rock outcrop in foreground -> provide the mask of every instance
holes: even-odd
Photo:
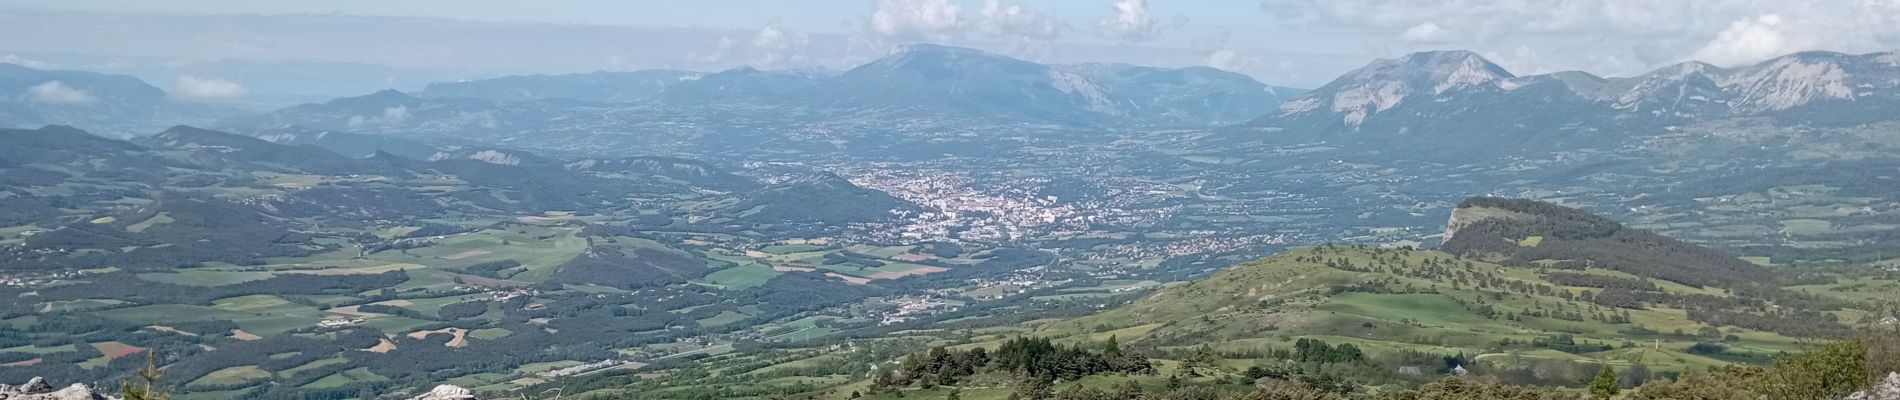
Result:
[[[56,389],[42,378],[36,377],[18,386],[0,384],[0,400],[119,400],[118,398],[97,392],[83,384],[76,383],[64,388]]]
[[[1868,390],[1856,393],[1846,398],[1849,400],[1900,400],[1900,372],[1891,372],[1884,380]]]

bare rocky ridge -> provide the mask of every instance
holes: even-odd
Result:
[[[0,399],[7,400],[118,400],[119,398],[98,392],[83,384],[75,383],[64,388],[56,389],[43,378],[36,377],[19,386],[0,384]]]

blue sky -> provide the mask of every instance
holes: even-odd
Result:
[[[454,76],[660,68],[715,70],[734,67],[842,69],[878,57],[896,44],[924,41],[971,47],[1042,62],[1117,62],[1170,67],[1204,65],[1245,73],[1272,84],[1312,87],[1371,60],[1425,50],[1472,49],[1518,74],[1581,70],[1607,76],[1628,76],[1692,59],[1731,67],[1801,50],[1888,51],[1900,46],[1900,0],[1090,0],[754,0],[524,1],[468,0],[195,1],[51,0],[0,3],[0,60],[69,66],[196,65],[210,62],[343,63]]]

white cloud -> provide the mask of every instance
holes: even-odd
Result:
[[[1401,38],[1404,42],[1411,43],[1440,43],[1446,41],[1451,34],[1434,22],[1427,21],[1419,24],[1407,29],[1401,34]]]
[[[784,28],[778,21],[772,21],[753,33],[749,39],[736,39],[730,36],[723,36],[708,50],[703,53],[695,53],[691,58],[696,64],[718,64],[739,63],[761,69],[783,69],[814,65],[814,49],[812,35]]]
[[[174,79],[173,88],[176,94],[184,97],[198,99],[228,99],[246,96],[248,92],[246,88],[238,83],[223,79],[208,77],[202,77],[187,75],[179,75]]]
[[[806,64],[811,45],[811,37],[805,33],[786,30],[775,22],[765,26],[758,31],[751,42],[753,56],[750,65],[763,68],[782,68]]]
[[[1228,46],[1233,33],[1223,28],[1216,28],[1212,34],[1195,37],[1190,40],[1190,48],[1195,51],[1206,55],[1203,64],[1210,67],[1227,71],[1248,74],[1259,73],[1266,62],[1258,57],[1250,56]]]
[[[1014,56],[1035,59],[1041,58],[1051,52],[1052,43],[1070,29],[1068,25],[1053,16],[1014,4],[1006,5],[998,0],[986,0],[982,8],[974,15],[966,19],[965,24],[967,29],[996,40],[1006,47],[1003,52]]]
[[[1044,40],[1053,40],[1059,38],[1066,29],[1066,25],[1050,15],[1026,9],[1019,5],[1004,5],[998,0],[986,0],[984,5],[970,22],[975,31],[999,37]]]
[[[0,63],[12,64],[35,69],[49,69],[54,67],[49,63],[21,57],[14,54],[7,54],[0,57]]]
[[[1733,66],[1755,62],[1801,49],[1793,46],[1788,25],[1779,14],[1765,14],[1756,17],[1734,21],[1729,27],[1720,33],[1712,40],[1694,53],[1692,58],[1722,66]]]
[[[960,3],[952,0],[877,0],[864,26],[872,35],[863,39],[871,41],[868,47],[879,50],[887,48],[893,39],[900,41],[917,40],[950,41],[961,39],[984,39],[994,41],[1003,53],[1019,57],[1036,59],[1050,52],[1054,42],[1070,29],[1069,25],[1047,13],[1034,10],[1019,4],[1009,4],[999,0],[984,0],[980,8],[968,10]]]
[[[1480,54],[1484,58],[1496,64],[1515,75],[1527,75],[1551,73],[1559,70],[1550,64],[1548,58],[1527,46],[1520,46],[1506,51],[1487,51]]]
[[[1900,0],[1710,0],[1686,1],[1624,0],[1456,0],[1432,1],[1369,0],[1262,0],[1259,7],[1279,23],[1294,29],[1309,27],[1343,28],[1390,33],[1395,40],[1370,51],[1377,56],[1430,49],[1459,48],[1486,53],[1517,54],[1520,46],[1530,46],[1543,54],[1532,63],[1560,70],[1577,69],[1608,75],[1635,75],[1665,64],[1694,60],[1731,65],[1803,50],[1831,50],[1852,53],[1887,51],[1900,46]]]
[[[368,127],[400,125],[406,121],[411,114],[405,105],[393,107],[386,107],[380,116],[353,116],[348,120],[348,125],[353,128]]]
[[[1237,72],[1246,70],[1256,65],[1257,59],[1240,55],[1237,51],[1230,49],[1220,49],[1211,53],[1206,61],[1207,66],[1218,69]]]
[[[726,61],[734,52],[738,50],[739,42],[735,39],[729,36],[721,36],[712,49],[704,53],[696,53],[691,57],[696,63],[709,64],[714,64]]]
[[[29,88],[26,94],[29,100],[37,103],[59,105],[83,105],[95,103],[97,99],[87,91],[82,89],[71,87],[60,81],[48,81]]]
[[[877,0],[869,21],[869,28],[880,35],[910,38],[939,38],[956,34],[961,24],[962,12],[961,6],[948,0]]]
[[[1186,25],[1187,17],[1182,15],[1165,24],[1154,16],[1149,9],[1147,0],[1119,0],[1113,6],[1115,14],[1097,22],[1097,33],[1102,37],[1127,43],[1141,42],[1151,40],[1160,35],[1165,29],[1176,28]]]

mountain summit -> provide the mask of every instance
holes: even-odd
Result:
[[[1891,52],[1854,55],[1830,52],[1802,52],[1774,58],[1749,66],[1727,69],[1696,62],[1675,64],[1633,77],[1603,78],[1577,71],[1518,76],[1470,51],[1434,51],[1375,61],[1301,96],[1281,104],[1278,111],[1250,123],[1245,131],[1264,132],[1269,140],[1351,142],[1411,151],[1437,149],[1449,151],[1476,143],[1487,143],[1491,152],[1621,146],[1636,137],[1669,133],[1687,125],[1739,118],[1765,118],[1779,126],[1840,127],[1892,120],[1892,108],[1900,106],[1900,57]]]
[[[1488,83],[1513,77],[1508,71],[1470,51],[1435,51],[1416,53],[1397,59],[1382,59],[1348,73],[1306,95],[1284,103],[1280,109],[1285,115],[1298,115],[1316,112],[1338,116],[1343,124],[1350,126],[1361,125],[1371,115],[1394,108],[1409,98],[1437,96],[1453,89]]]

